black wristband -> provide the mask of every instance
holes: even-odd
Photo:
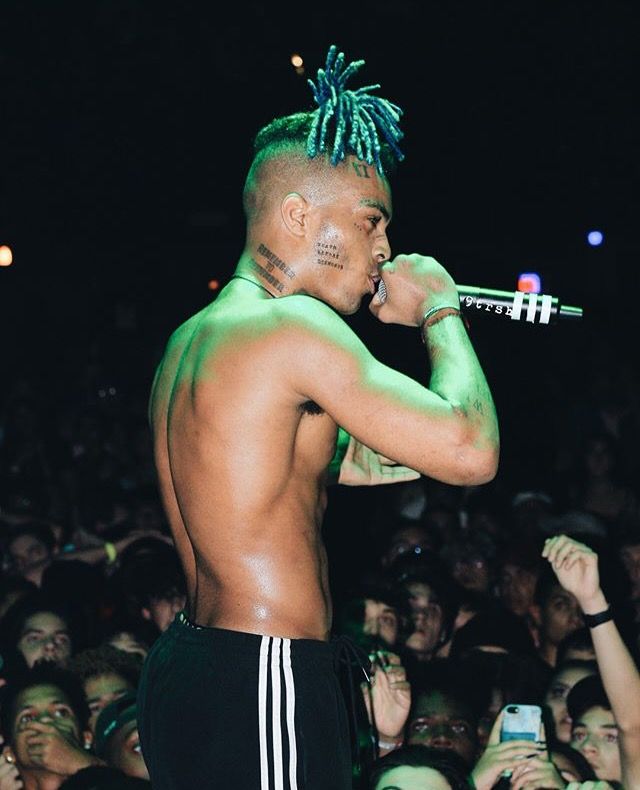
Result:
[[[586,624],[589,628],[593,628],[603,623],[613,620],[613,614],[610,606],[605,610],[595,614],[589,614],[583,613],[583,618]]]

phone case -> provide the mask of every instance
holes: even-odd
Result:
[[[521,705],[511,704],[506,707],[503,719],[501,731],[501,741],[512,740],[530,740],[535,741],[539,738],[541,719],[541,708],[536,705]]]

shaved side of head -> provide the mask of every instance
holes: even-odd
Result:
[[[254,154],[245,183],[243,193],[243,205],[248,228],[260,222],[279,210],[280,203],[288,193],[298,192],[308,201],[318,204],[333,200],[350,165],[347,159],[335,165],[331,164],[330,155],[324,152],[311,158],[307,152],[307,140],[314,121],[314,112],[303,112],[275,119],[259,131],[254,140]],[[390,173],[394,169],[395,161],[390,150],[383,146],[385,172]]]

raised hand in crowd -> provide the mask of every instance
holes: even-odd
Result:
[[[471,774],[471,779],[476,790],[491,790],[504,773],[516,776],[516,772],[527,767],[535,760],[536,776],[542,773],[541,762],[548,761],[545,744],[524,739],[501,741],[500,735],[504,714],[504,708],[497,716],[492,728],[486,748],[474,767]],[[520,771],[517,775],[519,781],[524,775]],[[561,780],[559,787],[563,788],[565,783]],[[525,786],[519,784],[519,790]],[[554,783],[551,787],[558,786]]]
[[[379,757],[402,745],[404,729],[411,709],[411,687],[406,678],[406,672],[398,655],[386,651],[378,650],[373,655],[372,661],[373,669],[370,684],[363,684],[362,689],[369,720],[375,727],[378,733]]]
[[[19,773],[14,763],[4,753],[0,755],[0,790],[18,790],[24,786]]]
[[[599,779],[621,781],[626,790],[635,790],[640,787],[640,676],[638,669],[617,628],[612,611],[601,588],[597,554],[589,547],[563,534],[549,539],[545,542],[542,554],[550,563],[563,587],[575,596],[582,610],[586,624],[590,627],[600,675],[613,718],[617,733],[620,762],[620,776],[602,776],[598,771],[598,766],[593,766]],[[584,738],[591,740],[591,736],[585,729]],[[577,721],[572,723],[575,730]]]

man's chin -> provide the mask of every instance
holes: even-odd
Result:
[[[362,296],[355,301],[347,302],[346,301],[340,304],[330,304],[340,315],[347,316],[353,315],[358,312],[361,306],[362,300]]]

